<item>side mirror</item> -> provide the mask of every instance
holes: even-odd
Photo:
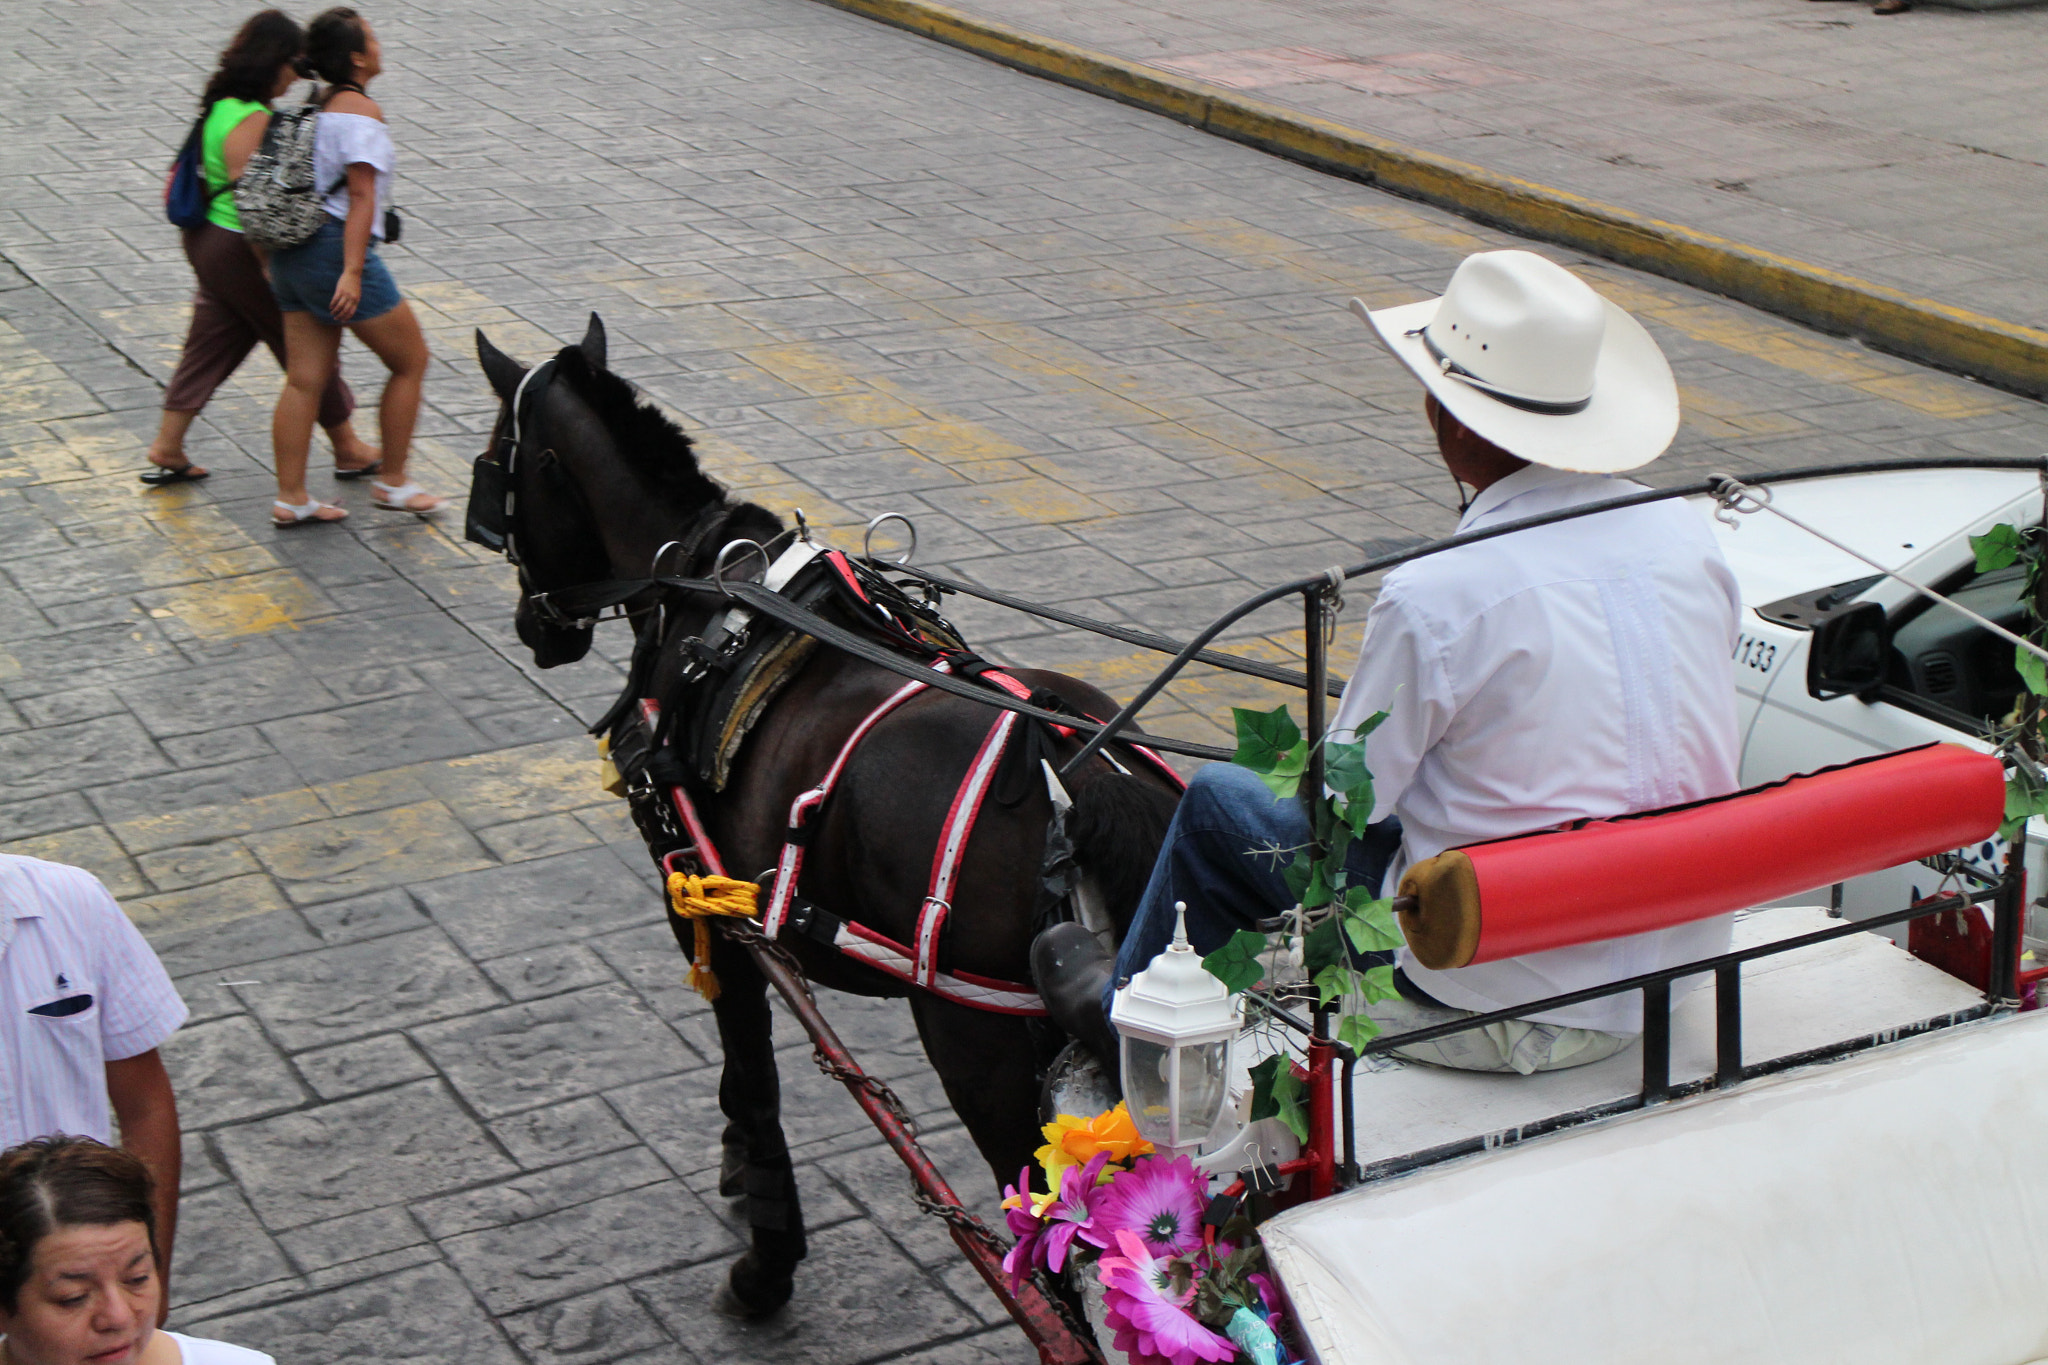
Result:
[[[1879,603],[1862,603],[1829,617],[1814,629],[1808,661],[1808,688],[1813,697],[1824,700],[1851,694],[1867,699],[1883,681],[1888,648],[1886,611]]]

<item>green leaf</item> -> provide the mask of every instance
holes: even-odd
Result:
[[[1250,929],[1240,929],[1221,947],[1203,958],[1202,963],[1206,970],[1224,984],[1231,994],[1237,994],[1255,985],[1264,974],[1264,965],[1259,958],[1269,947],[1266,936]]]
[[[1390,964],[1370,968],[1360,975],[1360,989],[1367,1003],[1396,998],[1400,995],[1394,983],[1394,967]]]
[[[2015,646],[2015,663],[2020,676],[2027,689],[2036,696],[2048,697],[2048,662],[2030,650]]]
[[[1342,1016],[1337,1029],[1337,1039],[1357,1053],[1362,1052],[1364,1047],[1383,1031],[1379,1023],[1362,1013],[1354,1013]]]
[[[1293,862],[1282,871],[1283,882],[1286,888],[1297,904],[1303,903],[1310,879],[1310,862],[1307,853],[1304,851],[1297,854]]]
[[[1276,1116],[1302,1143],[1308,1141],[1308,1111],[1305,1101],[1306,1087],[1291,1064],[1274,1069],[1270,1091]]]
[[[2023,549],[2023,536],[2013,525],[2001,523],[1982,536],[1970,536],[1969,540],[1976,557],[1976,572],[1983,573],[2004,568],[2016,562]]]
[[[1325,783],[1332,791],[1347,797],[1362,791],[1369,794],[1372,775],[1365,763],[1365,743],[1361,740],[1341,743],[1331,742],[1325,745]]]
[[[1335,891],[1328,880],[1333,864],[1328,858],[1310,863],[1309,878],[1298,901],[1304,908],[1313,910],[1330,904],[1335,898]]]
[[[2048,787],[2042,787],[2022,771],[2016,770],[2007,782],[2004,817],[1999,829],[2000,837],[2011,840],[2031,816],[2048,815]]]
[[[1234,706],[1232,710],[1238,745],[1232,762],[1261,774],[1270,773],[1283,758],[1302,744],[1301,734],[1284,704],[1267,713]]]
[[[1278,1104],[1274,1097],[1275,1076],[1287,1062],[1287,1058],[1276,1053],[1248,1069],[1253,1084],[1252,1099],[1249,1116],[1251,1123],[1278,1115]]]
[[[1398,949],[1404,945],[1405,939],[1391,910],[1391,900],[1372,897],[1369,887],[1351,888],[1345,899],[1346,909],[1342,917],[1345,932],[1355,949],[1361,953]]]
[[[1347,966],[1339,964],[1326,967],[1315,975],[1313,982],[1319,993],[1320,1003],[1326,1006],[1350,993],[1362,978],[1359,973]]]
[[[1331,965],[1348,965],[1343,948],[1338,917],[1333,915],[1324,919],[1308,930],[1303,943],[1304,966],[1312,978]]]
[[[1294,748],[1279,756],[1271,769],[1259,773],[1260,778],[1278,800],[1292,799],[1298,792],[1301,779],[1306,767],[1307,747],[1306,743],[1298,743]]]

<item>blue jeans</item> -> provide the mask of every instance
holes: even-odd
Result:
[[[366,254],[357,309],[347,325],[335,320],[328,308],[345,263],[344,223],[329,214],[313,237],[299,246],[271,254],[269,267],[271,286],[281,312],[302,311],[311,314],[314,320],[328,327],[360,324],[380,317],[397,307],[403,298],[377,250],[374,238]]]
[[[1277,800],[1257,775],[1233,764],[1217,763],[1198,771],[1173,817],[1140,905],[1118,952],[1114,974],[1102,1000],[1107,1013],[1117,984],[1139,973],[1173,940],[1176,901],[1185,902],[1187,935],[1192,946],[1203,954],[1217,949],[1237,930],[1282,913],[1296,904],[1281,875],[1293,859],[1293,849],[1309,840],[1309,826],[1298,800]],[[1399,821],[1391,817],[1376,823],[1351,845],[1345,864],[1351,883],[1377,887],[1401,842]]]

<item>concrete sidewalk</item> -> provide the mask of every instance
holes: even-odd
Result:
[[[1168,79],[1328,121],[1412,150],[1674,226],[1835,275],[2021,329],[2048,329],[2048,87],[2038,76],[2048,58],[2048,10],[1975,13],[1933,8],[1879,18],[1862,5],[1742,0],[1706,7],[1667,0],[1079,0],[962,0],[950,9],[1151,68]],[[1883,337],[1881,328],[1803,312],[1797,283],[1778,301],[1687,272],[1681,260],[1670,272],[1812,323],[1971,372],[1997,377],[1995,364]],[[1461,206],[1508,225],[1601,252],[1602,245],[1499,212],[1499,187],[1484,187]],[[836,0],[900,23],[918,0]],[[1021,63],[1078,82],[1069,53]],[[1445,204],[1441,174],[1406,190]],[[1207,125],[1256,143],[1268,137],[1204,118]],[[1616,259],[1660,270],[1617,242]],[[1007,61],[1001,46],[972,44]]]

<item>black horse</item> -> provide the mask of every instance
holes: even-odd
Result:
[[[755,504],[735,501],[698,467],[688,436],[606,368],[604,327],[594,313],[585,338],[557,355],[551,382],[519,414],[511,486],[520,577],[517,634],[543,669],[575,662],[589,649],[593,628],[553,619],[535,598],[577,585],[649,578],[657,551],[678,539],[697,544],[684,563],[670,550],[659,571],[672,577],[706,577],[721,546],[742,538],[765,545],[785,531],[779,518]],[[928,690],[889,714],[864,739],[814,824],[799,891],[817,907],[904,944],[911,940],[940,831],[955,793],[998,713],[970,700]],[[779,1123],[779,1090],[765,982],[745,949],[714,934],[712,966],[723,987],[713,1006],[725,1059],[719,1099],[727,1121],[722,1192],[747,1194],[752,1247],[733,1267],[728,1281],[739,1310],[758,1316],[787,1302],[805,1245],[792,1164]],[[830,648],[817,649],[745,739],[723,791],[700,802],[710,836],[736,877],[775,866],[793,798],[817,784],[852,730],[905,680],[880,666]],[[908,996],[919,1034],[950,1101],[998,1180],[1014,1177],[1037,1144],[1039,1073],[1047,1054],[1044,1025],[943,1000],[795,934],[782,936],[812,982],[863,995]],[[1050,803],[1042,780],[1013,783],[1012,804],[988,801],[968,843],[948,928],[951,969],[1006,981],[1030,981],[1028,959]],[[1077,856],[1095,879],[1120,934],[1133,912],[1178,793],[1161,774],[1096,762],[1072,783]],[[725,603],[651,586],[625,604],[638,635],[698,635]],[[479,361],[503,405],[493,443],[513,429],[525,369],[477,334]],[[1054,672],[1017,669],[1013,676],[1088,715],[1109,716],[1116,703],[1092,686]],[[681,650],[665,649],[640,693],[661,702],[675,694]],[[1040,736],[1056,766],[1079,746],[1047,728]]]

